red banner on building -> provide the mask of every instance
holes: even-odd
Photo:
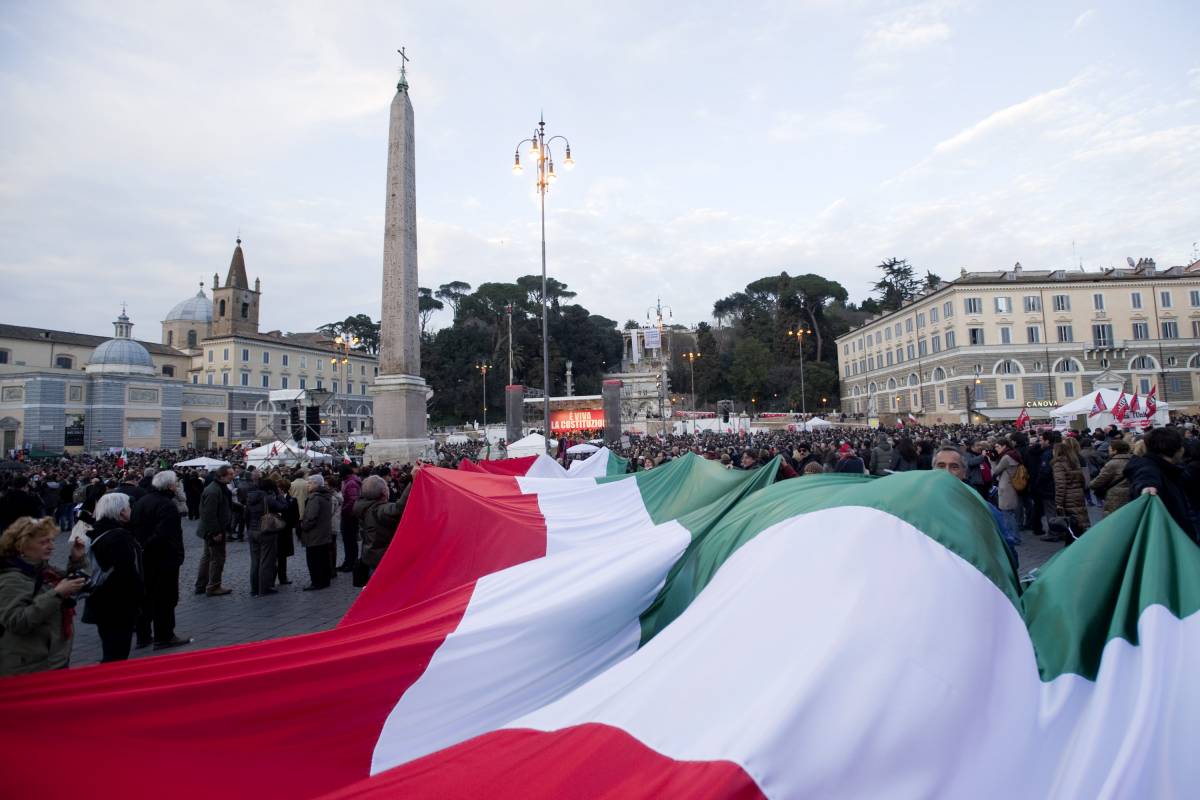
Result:
[[[579,409],[551,411],[550,418],[550,427],[551,433],[566,433],[582,430],[598,430],[604,428],[604,414],[602,409]]]

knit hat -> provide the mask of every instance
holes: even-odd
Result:
[[[843,442],[839,448],[838,453],[842,456],[849,456],[852,452],[851,448],[847,442]]]

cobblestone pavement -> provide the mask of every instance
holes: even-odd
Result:
[[[278,594],[256,597],[250,595],[249,578],[250,555],[247,541],[228,542],[223,584],[234,592],[221,598],[193,594],[197,567],[203,552],[203,543],[196,534],[197,522],[184,519],[182,524],[186,558],[181,570],[176,630],[178,636],[195,640],[191,645],[157,652],[151,647],[132,651],[131,658],[150,657],[314,632],[334,627],[348,609],[360,590],[353,588],[349,574],[338,573],[329,589],[303,593],[302,588],[309,583],[303,548],[297,542],[295,555],[288,559],[288,575],[291,585],[277,586]],[[102,652],[95,625],[77,623],[72,667],[98,663]],[[53,563],[65,562],[66,538],[64,534],[58,542]]]
[[[277,587],[279,594],[253,598],[249,592],[249,549],[246,541],[228,542],[224,584],[234,592],[221,598],[193,594],[194,580],[204,545],[195,533],[197,522],[184,520],[185,563],[181,569],[180,603],[177,609],[177,636],[194,638],[194,644],[166,651],[175,653],[321,631],[334,627],[349,608],[359,591],[352,586],[349,574],[338,573],[330,589],[303,593],[302,588],[309,583],[303,548],[296,544],[296,554],[289,559],[288,575],[293,584]],[[1026,533],[1018,550],[1021,575],[1041,565],[1062,549],[1061,543],[1048,543]],[[95,625],[78,623],[72,658],[72,667],[96,664],[100,658],[100,644]],[[67,548],[65,533],[58,541],[54,564],[64,563]],[[139,658],[165,654],[146,648],[132,651],[131,658]],[[1093,524],[1101,518],[1098,509],[1090,508]]]

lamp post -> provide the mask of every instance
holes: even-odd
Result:
[[[486,384],[487,374],[492,366],[485,361],[477,363],[476,368],[480,371],[482,378],[482,401],[483,429],[485,443],[489,443],[487,429],[487,405]]]
[[[544,119],[540,118],[532,136],[517,142],[512,170],[514,174],[521,174],[520,147],[526,143],[530,144],[529,155],[536,161],[537,175],[537,191],[539,196],[541,235],[542,304],[544,420],[546,451],[550,452],[550,403],[548,333],[548,300],[546,259],[545,212],[545,197],[550,184],[557,180],[551,148],[552,141],[561,139],[565,147],[564,166],[569,169],[574,165],[569,141],[562,135],[546,136]]]
[[[806,415],[805,379],[804,368],[803,336],[813,334],[812,330],[799,324],[796,329],[788,331],[788,337],[795,336],[799,344],[801,379],[801,385],[802,415]]]
[[[967,388],[967,425],[972,424],[973,408],[977,393],[981,384],[980,376],[981,372],[980,365],[975,365],[974,372],[973,385],[969,384]]]
[[[693,418],[693,434],[695,434],[697,429],[696,424],[696,401],[694,381],[694,361],[702,356],[699,352],[684,352],[683,356],[689,363],[691,398],[691,407]]]

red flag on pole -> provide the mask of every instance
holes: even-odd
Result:
[[[1129,410],[1133,416],[1137,416],[1140,413],[1141,409],[1136,389],[1129,404]]]
[[[1027,412],[1027,409],[1022,408],[1022,409],[1016,420],[1015,425],[1018,430],[1023,430],[1030,421],[1030,417]]]
[[[1157,408],[1156,397],[1156,393],[1157,385],[1152,385],[1150,392],[1146,395],[1145,402],[1145,408],[1147,417],[1153,417],[1156,413]]]
[[[1115,420],[1119,422],[1123,422],[1126,415],[1129,410],[1129,404],[1124,392],[1122,391],[1112,410],[1112,414]]]
[[[1089,416],[1095,416],[1108,410],[1107,406],[1100,392],[1097,392],[1092,409]],[[1122,392],[1122,399],[1124,396]]]

